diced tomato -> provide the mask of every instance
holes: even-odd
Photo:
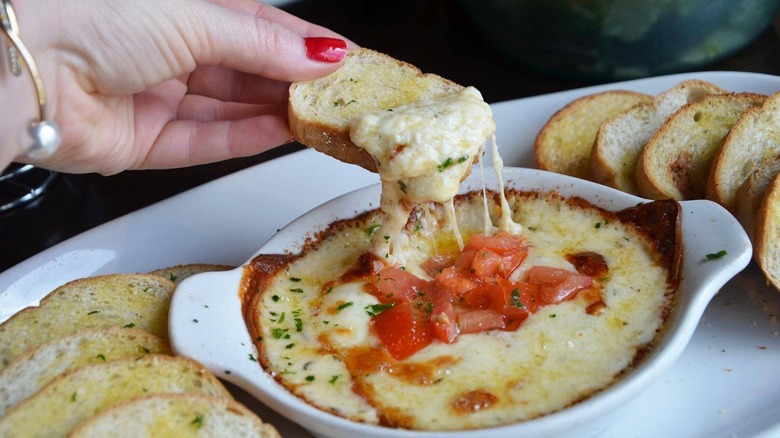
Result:
[[[593,283],[592,278],[581,274],[571,273],[568,277],[561,282],[552,286],[542,287],[540,295],[542,301],[548,304],[557,304],[575,297],[577,293],[592,286]]]
[[[464,247],[464,251],[471,250],[488,249],[500,255],[508,254],[506,253],[523,248],[525,244],[524,240],[520,237],[506,232],[500,232],[492,236],[486,236],[482,234],[475,234],[471,236],[468,242]]]
[[[468,308],[480,309],[493,308],[496,295],[501,295],[498,285],[494,282],[490,283],[482,283],[477,285],[464,294],[463,298],[463,302]]]
[[[454,265],[454,270],[461,272],[469,272],[474,258],[477,252],[476,250],[464,250],[457,258]]]
[[[491,309],[477,309],[458,313],[458,324],[461,333],[477,333],[494,329],[500,329],[504,327],[506,322],[505,316]]]
[[[456,258],[455,256],[445,255],[438,255],[430,258],[423,263],[421,267],[426,273],[432,277],[434,277],[443,269],[454,265]]]
[[[539,286],[549,286],[558,284],[565,280],[569,276],[573,274],[572,272],[564,269],[542,266],[533,266],[528,270],[527,281],[532,284]]]
[[[402,269],[390,266],[384,266],[377,274],[377,280],[375,285],[379,293],[379,298],[385,301],[405,301],[417,299],[420,291],[428,282]]]
[[[491,250],[483,249],[476,252],[472,261],[470,270],[476,278],[485,279],[494,277],[502,267],[503,258]]]
[[[499,274],[506,278],[516,269],[519,267],[526,258],[528,254],[528,249],[526,247],[508,252],[502,256],[502,266],[499,272]]]
[[[455,267],[449,267],[442,270],[436,278],[437,285],[442,288],[452,292],[459,297],[464,295],[469,290],[475,287],[475,283],[470,279],[465,277],[462,273],[457,271]]]
[[[513,307],[521,307],[530,313],[534,313],[544,304],[540,297],[540,291],[539,287],[527,282],[513,283],[513,288],[510,292],[511,303]],[[519,303],[517,302],[519,295]]]
[[[428,321],[415,310],[413,304],[407,301],[399,303],[375,316],[372,320],[372,329],[389,353],[396,359],[401,360],[410,356],[428,345],[433,341]]]
[[[444,302],[435,305],[430,317],[431,331],[434,337],[446,343],[451,343],[455,341],[460,331],[457,322],[457,316],[455,310],[450,302]]]

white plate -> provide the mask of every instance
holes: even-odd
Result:
[[[33,303],[61,283],[80,277],[113,272],[143,272],[175,264],[201,262],[241,264],[257,250],[275,231],[311,208],[344,193],[379,181],[376,176],[356,167],[343,164],[315,152],[306,150],[246,169],[95,228],[47,250],[0,274],[0,320]],[[768,287],[758,269],[753,264],[744,272],[727,284],[709,305],[691,341],[674,367],[629,407],[627,415],[601,436],[608,437],[764,437],[780,435],[780,340],[777,317],[780,313],[780,294]],[[593,87],[500,103],[493,105],[502,157],[509,166],[533,166],[532,144],[537,131],[552,113],[577,96],[617,87],[655,94],[686,78],[707,79],[729,90],[771,93],[780,90],[779,77],[746,73],[715,72],[667,76]],[[245,396],[239,396],[287,436],[305,436],[303,430]]]

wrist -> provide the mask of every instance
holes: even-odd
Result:
[[[16,157],[23,153],[32,159],[44,158],[50,155],[59,147],[60,137],[58,127],[49,118],[46,110],[47,97],[43,80],[34,57],[23,40],[15,9],[9,0],[0,0],[0,18],[2,18],[2,65],[0,65],[0,94],[6,97],[11,106],[5,109],[6,115],[0,123],[0,141],[6,146],[0,154],[0,168],[4,168]]]

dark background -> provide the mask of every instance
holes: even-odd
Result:
[[[475,28],[454,0],[415,1],[337,0],[304,0],[289,5],[285,9],[303,18],[326,26],[348,37],[360,45],[378,50],[416,65],[424,71],[434,72],[462,84],[476,86],[489,103],[581,87],[595,83],[558,78],[534,72],[507,61],[479,36]],[[0,272],[61,241],[108,221],[219,177],[299,149],[300,145],[290,144],[254,157],[183,169],[151,171],[131,171],[107,177],[94,174],[74,175],[59,175],[47,192],[29,205],[0,214]],[[735,54],[701,69],[761,72],[780,75],[780,33],[777,25],[768,29],[755,41]]]

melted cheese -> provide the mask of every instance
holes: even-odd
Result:
[[[452,200],[459,191],[460,182],[469,174],[471,166],[483,153],[486,140],[492,138],[494,165],[500,181],[502,164],[495,143],[495,125],[490,108],[476,88],[469,87],[448,96],[419,101],[393,109],[370,112],[353,120],[350,131],[351,139],[375,158],[382,185],[380,207],[384,214],[382,226],[375,235],[374,250],[378,255],[388,258],[397,265],[403,265],[410,249],[408,235],[402,231],[414,207],[431,202],[446,204],[448,213],[453,214]],[[520,232],[520,227],[512,221],[507,207],[498,228],[516,233]],[[461,249],[464,243],[455,221],[450,221],[455,237]]]
[[[354,220],[329,233],[272,280],[259,305],[263,363],[288,388],[317,407],[359,421],[422,430],[457,430],[501,425],[535,418],[567,407],[614,383],[648,346],[662,328],[664,311],[671,305],[667,288],[668,272],[659,265],[647,239],[605,212],[555,197],[523,196],[510,191],[507,200],[515,218],[526,225],[524,235],[530,245],[529,256],[520,268],[541,264],[573,269],[564,255],[589,250],[604,255],[610,274],[601,281],[605,309],[596,315],[586,312],[587,301],[579,298],[544,308],[529,317],[517,331],[493,331],[460,336],[453,345],[437,341],[401,362],[373,363],[377,356],[369,353],[381,345],[370,328],[367,307],[377,302],[362,279],[331,288],[332,281],[351,268],[357,258],[374,244],[364,230],[382,217],[379,211]],[[414,231],[408,235],[413,247],[406,269],[423,276],[417,266],[434,253],[448,237],[450,225],[441,205],[413,218]],[[455,218],[465,236],[481,231],[484,224],[483,197],[477,193],[455,199]],[[501,206],[489,199],[488,208],[492,221],[499,221]]]

